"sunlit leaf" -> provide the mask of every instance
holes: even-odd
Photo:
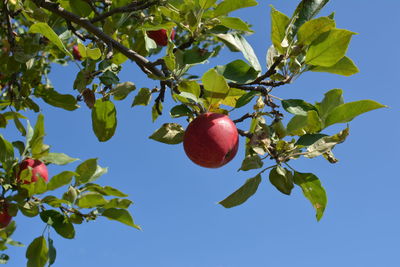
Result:
[[[176,123],[165,123],[149,137],[150,139],[167,144],[178,144],[182,142],[183,141],[183,137],[185,132],[182,126]]]
[[[350,121],[356,117],[366,112],[385,107],[388,107],[372,100],[361,100],[359,101],[351,102],[339,105],[332,110],[326,118],[325,123],[325,127],[329,126],[336,123],[345,123]]]
[[[48,260],[48,249],[45,238],[42,236],[35,238],[28,247],[26,251],[26,258],[28,259],[27,266],[28,267],[44,267]]]
[[[110,139],[114,134],[117,126],[117,122],[116,109],[114,105],[111,101],[103,101],[102,99],[98,99],[95,104],[92,110],[92,127],[94,132],[96,136],[100,142],[104,142]]]
[[[290,19],[289,17],[275,9],[276,8],[272,8],[270,16],[271,16],[271,39],[274,46],[281,54],[285,51],[284,50],[281,44],[284,39],[286,35],[286,28],[289,23]]]
[[[272,185],[273,185],[282,193],[288,195],[290,195],[291,191],[294,187],[293,182],[293,174],[287,169],[280,166],[277,166],[270,171],[269,175],[269,179]]]
[[[308,45],[312,43],[315,39],[323,33],[324,33],[336,27],[334,20],[327,17],[321,17],[319,18],[308,21],[301,26],[297,33],[298,39],[299,44],[303,44]]]
[[[258,4],[257,1],[253,0],[243,0],[239,1],[235,0],[225,0],[221,2],[220,2],[215,9],[214,14],[215,17],[222,15],[225,15],[235,10],[248,7],[255,6]]]
[[[305,197],[309,200],[316,211],[316,217],[318,221],[322,218],[327,202],[327,198],[326,193],[318,177],[311,173],[301,173],[294,171],[294,181],[296,185],[300,186],[302,190]]]
[[[341,75],[346,76],[350,76],[359,72],[359,69],[351,59],[345,56],[335,64],[329,67],[315,66],[311,66],[310,71],[317,72],[324,72]]]
[[[237,190],[229,196],[223,200],[218,203],[220,204],[226,208],[231,208],[240,205],[246,201],[253,195],[255,194],[261,181],[261,176],[259,173],[258,175],[252,178],[248,179],[247,180],[244,185],[243,185]]]
[[[131,215],[128,210],[124,209],[108,208],[110,209],[106,209],[102,214],[102,216],[106,217],[111,220],[115,220],[137,229],[141,230],[140,226],[139,226],[135,224]]]
[[[355,33],[347,30],[341,29],[333,29],[321,35],[312,43],[306,54],[305,62],[308,64],[317,66],[328,67],[332,66],[344,57],[351,39],[351,38]]]
[[[46,37],[49,40],[54,44],[62,51],[72,58],[72,54],[68,51],[62,42],[59,37],[54,31],[47,23],[43,22],[38,22],[40,23],[35,23],[30,27],[29,32],[32,33],[39,33]]]

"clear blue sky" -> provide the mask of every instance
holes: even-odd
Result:
[[[109,142],[99,143],[91,130],[90,111],[84,106],[73,113],[43,105],[47,134],[46,143],[52,145],[53,152],[63,152],[82,159],[99,157],[101,166],[109,166],[109,173],[98,180],[101,184],[114,186],[126,192],[135,203],[130,210],[143,231],[137,231],[119,223],[100,218],[95,222],[76,226],[76,240],[67,240],[52,234],[58,254],[55,266],[182,267],[243,267],[288,266],[327,267],[348,266],[357,267],[400,267],[400,226],[398,156],[400,131],[398,102],[400,97],[398,79],[400,72],[399,37],[398,33],[400,2],[396,0],[369,1],[361,0],[330,2],[322,14],[336,13],[337,26],[360,33],[353,38],[348,54],[362,71],[350,78],[330,74],[306,73],[291,85],[276,89],[275,94],[283,98],[303,98],[311,102],[320,100],[325,92],[333,88],[344,88],[345,101],[373,99],[391,107],[362,115],[350,123],[350,135],[344,144],[338,145],[334,152],[341,162],[332,165],[321,159],[299,160],[291,164],[299,171],[315,173],[321,180],[328,194],[328,205],[324,216],[320,222],[315,221],[314,210],[297,187],[290,196],[283,195],[270,185],[266,175],[255,196],[243,205],[232,209],[226,209],[216,204],[235,190],[257,172],[237,172],[243,153],[243,139],[237,158],[221,169],[205,169],[192,164],[186,157],[181,145],[169,146],[148,139],[149,135],[163,123],[174,121],[166,114],[153,125],[149,108],[141,107],[130,108],[133,95],[118,106],[118,126],[116,134]],[[260,5],[234,14],[253,24],[256,33],[248,37],[262,63],[270,41],[269,3],[290,16],[298,1],[260,1]],[[26,244],[42,233],[43,225],[39,218],[30,219],[19,215],[16,219],[18,228],[14,238]],[[64,92],[71,90],[77,66],[54,67],[51,77],[56,89]],[[151,87],[156,84],[145,79],[135,65],[126,63],[120,80],[135,82],[138,87]],[[11,248],[9,266],[26,266],[25,248]],[[199,71],[240,58],[240,54],[223,53]],[[50,168],[53,175],[67,168]],[[6,137],[13,138],[16,132],[7,131]]]

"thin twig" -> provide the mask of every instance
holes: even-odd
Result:
[[[253,135],[253,134],[247,131],[241,130],[242,129],[237,129],[237,130],[239,134],[240,135],[244,137],[246,137],[250,139]]]
[[[160,86],[161,88],[157,97],[155,100],[155,107],[159,115],[162,115],[162,112],[160,107],[160,103],[164,102],[165,93],[166,89],[166,82],[164,81],[160,81]]]
[[[254,118],[255,114],[256,113],[246,113],[246,114],[239,118],[240,119],[238,119],[232,121],[236,124],[237,123],[243,122],[245,119],[250,118]]]
[[[260,76],[252,82],[248,84],[258,84],[262,81],[274,74],[276,73],[276,69],[279,64],[281,63],[284,58],[284,55],[280,55],[271,66],[266,73]]]
[[[115,8],[96,17],[90,20],[91,23],[95,23],[103,20],[108,17],[118,13],[125,13],[137,11],[146,9],[147,8],[159,3],[159,1],[158,0],[154,1],[148,1],[145,0],[141,1],[136,1],[122,7]]]

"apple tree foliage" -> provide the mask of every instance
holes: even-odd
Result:
[[[168,113],[172,120],[153,133],[149,138],[168,144],[178,144],[182,142],[185,126],[173,122],[173,118],[186,117],[188,122],[205,111],[228,114],[234,110],[244,115],[235,120],[240,135],[246,138],[243,161],[240,170],[257,172],[238,189],[219,203],[228,209],[243,203],[255,193],[262,179],[266,179],[283,194],[289,195],[294,187],[298,186],[315,209],[318,221],[323,215],[327,201],[326,193],[317,175],[290,167],[290,161],[302,157],[311,158],[322,156],[330,163],[338,162],[332,151],[336,145],[344,142],[349,133],[348,123],[359,115],[385,106],[372,100],[344,102],[342,89],[327,90],[320,102],[310,103],[303,99],[282,99],[274,94],[276,88],[293,82],[304,72],[325,72],[347,76],[357,73],[359,69],[345,53],[355,32],[336,27],[334,14],[317,17],[319,12],[330,0],[301,0],[291,17],[272,7],[270,11],[271,27],[270,31],[271,45],[267,47],[266,60],[259,60],[245,36],[254,33],[250,25],[238,17],[229,16],[233,11],[258,5],[255,0],[0,0],[0,128],[15,126],[23,137],[8,141],[0,134],[0,179],[2,187],[1,202],[7,202],[10,215],[15,216],[18,212],[28,217],[38,217],[45,223],[45,231],[28,246],[26,252],[27,266],[41,267],[55,263],[56,250],[50,237],[50,229],[65,238],[74,238],[76,225],[103,217],[140,229],[134,222],[128,210],[132,203],[123,192],[108,186],[100,186],[94,182],[108,169],[99,166],[97,158],[85,160],[74,169],[53,175],[48,183],[41,179],[34,183],[24,184],[17,181],[18,163],[28,157],[40,160],[47,164],[66,165],[77,160],[62,153],[54,153],[45,142],[44,114],[39,114],[35,126],[31,127],[24,111],[40,112],[39,98],[49,105],[70,111],[80,108],[90,108],[93,131],[100,142],[105,142],[113,136],[117,128],[117,102],[131,99],[133,111],[140,106],[151,105],[151,117],[154,122],[161,114]],[[62,93],[53,86],[48,76],[54,64],[72,64],[76,65],[77,73],[69,94]],[[213,67],[204,73],[192,73],[191,68],[217,56],[224,47],[233,53],[240,52],[244,60],[237,60]],[[142,80],[121,82],[117,74],[132,60],[154,85],[152,89],[141,86]],[[176,30],[174,41],[169,38],[166,48],[158,46],[145,32],[166,29],[168,36]],[[0,231],[0,250],[6,250],[8,245],[23,245],[10,239],[17,225],[13,222]],[[325,129],[334,124],[343,125],[343,130],[333,135],[324,134]],[[77,45],[82,60],[73,60],[72,47]],[[171,97],[176,104],[170,107],[163,106],[166,97]],[[0,262],[5,263],[10,256],[1,253]],[[27,180],[31,174],[29,170],[23,174]]]

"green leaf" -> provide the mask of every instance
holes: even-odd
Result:
[[[45,238],[42,236],[35,238],[28,247],[26,251],[26,258],[28,259],[27,266],[28,267],[44,267],[48,260],[48,249]]]
[[[200,92],[201,92],[199,84],[195,81],[181,81],[178,86],[178,90],[182,93],[184,92],[189,93],[194,95],[196,99],[200,96]]]
[[[226,79],[228,79],[237,83],[247,83],[253,81],[257,78],[259,72],[242,60],[236,60],[232,62],[231,62],[226,65],[220,66],[220,65],[215,68],[219,74],[223,75]]]
[[[324,94],[324,98],[321,102],[316,104],[318,108],[320,118],[324,121],[331,111],[336,107],[344,103],[343,96],[342,97],[343,91],[340,89],[332,89]]]
[[[56,248],[54,247],[54,243],[52,239],[49,236],[48,239],[49,248],[48,252],[49,264],[50,267],[53,263],[54,264],[56,257]]]
[[[91,71],[83,69],[78,72],[73,85],[73,88],[78,90],[81,92],[86,89],[87,85],[91,84],[93,80],[93,77]]]
[[[68,217],[55,210],[45,210],[47,211],[42,211],[40,214],[42,221],[52,226],[57,233],[61,236],[68,239],[73,239],[75,236],[75,230],[73,224],[70,222]]]
[[[309,20],[310,20],[317,15],[322,8],[330,1],[328,0],[302,0],[297,7],[292,17],[296,19],[294,24],[293,35],[295,35],[297,31],[300,27],[302,25]]]
[[[110,186],[105,186],[103,187],[99,185],[95,184],[87,184],[86,186],[81,189],[82,190],[100,193],[101,194],[106,196],[110,196],[127,197],[128,195]]]
[[[289,17],[275,9],[276,8],[272,8],[271,11],[271,39],[274,47],[282,54],[284,53],[284,48],[282,45],[282,41],[283,43],[285,36],[286,38],[286,29],[289,23],[290,19]]]
[[[117,84],[110,93],[113,95],[115,101],[116,100],[122,100],[126,98],[130,92],[131,92],[136,89],[136,86],[131,82],[125,82],[123,83]]]
[[[47,191],[47,185],[44,179],[38,179],[37,181],[32,183],[26,184],[22,184],[21,187],[22,188],[27,190],[29,196],[32,196],[36,194],[42,194]],[[20,176],[22,181],[24,181],[26,180],[30,181],[31,177],[31,173],[30,172],[26,172],[27,168],[26,170],[22,171]]]
[[[332,136],[326,136],[319,139],[317,141],[307,148],[307,152],[309,152],[304,157],[313,158],[329,152],[333,149],[335,145],[339,144],[345,141],[345,140],[349,134],[349,128],[347,128],[336,134]]]
[[[57,197],[49,195],[42,199],[41,203],[45,203],[53,207],[57,208],[61,206],[63,204],[70,204],[69,201],[62,199],[58,199]]]
[[[324,72],[336,74],[346,76],[350,76],[359,72],[359,69],[351,59],[345,56],[341,59],[335,64],[329,67],[315,66],[311,66],[310,71],[317,72]]]
[[[131,215],[128,210],[123,209],[109,208],[111,209],[106,209],[102,214],[102,216],[106,217],[111,220],[115,220],[125,224],[129,226],[133,227],[139,230],[141,230],[140,226],[139,226],[135,224]]]
[[[102,207],[105,209],[113,208],[128,209],[129,207],[133,202],[131,200],[127,199],[113,198],[115,199],[112,199],[106,204]]]
[[[255,155],[251,156],[247,156],[242,162],[242,164],[239,170],[248,171],[248,170],[257,169],[261,168],[263,166],[263,162],[260,157],[261,156]]]
[[[335,65],[338,61],[344,57],[351,39],[351,38],[355,33],[347,30],[341,29],[333,29],[321,35],[312,43],[306,54],[305,62],[310,65],[314,65],[318,66],[329,67]]]
[[[22,156],[25,149],[25,144],[21,141],[14,141],[16,142],[12,142],[12,144],[14,147],[15,148],[16,148],[21,156]]]
[[[43,114],[39,114],[35,125],[33,135],[29,143],[29,147],[31,148],[32,154],[33,157],[36,158],[40,157],[40,153],[41,155],[43,151],[43,140],[45,135],[44,122],[44,118]]]
[[[147,106],[150,102],[151,98],[151,91],[147,88],[141,88],[138,93],[135,97],[133,102],[131,106],[132,107],[139,105]]]
[[[78,206],[81,208],[94,208],[96,207],[105,205],[108,201],[100,194],[96,193],[91,192],[93,193],[89,193],[82,196],[77,199],[76,204]]]
[[[220,18],[221,24],[226,27],[232,29],[248,32],[253,32],[247,23],[240,19],[241,18],[229,17],[222,17],[224,18]]]
[[[242,96],[246,94],[246,91],[240,89],[234,88],[230,88],[230,89],[227,96],[220,102],[221,105],[225,105],[230,107],[234,107],[236,106],[237,102],[240,98]]]
[[[296,145],[307,146],[309,146],[313,144],[317,141],[323,137],[329,136],[325,134],[306,134],[304,135],[303,135],[297,140]]]
[[[230,33],[226,34],[216,34],[216,36],[228,46],[231,51],[238,52],[238,51],[242,52],[245,58],[256,71],[260,72],[262,68],[254,51],[250,44],[247,41],[242,35],[238,34],[233,34]]]
[[[94,159],[89,159],[79,165],[76,169],[76,173],[78,173],[79,177],[79,181],[82,183],[86,183],[92,177],[96,171],[97,165],[97,158],[92,158]]]
[[[23,204],[24,205],[20,204],[18,205],[18,209],[20,210],[22,214],[28,217],[32,217],[30,218],[37,216],[39,213],[39,209],[38,205],[29,201]]]
[[[117,75],[109,70],[108,70],[104,72],[99,78],[102,83],[108,86],[112,86],[113,84],[117,84],[119,81],[119,79]]]
[[[301,136],[301,135],[314,133],[318,133],[322,128],[322,122],[318,115],[318,113],[314,110],[312,110],[307,112],[307,116],[297,115],[294,116],[289,122],[287,126],[287,133],[292,136],[297,135]]]
[[[209,52],[208,50],[197,48],[199,47],[195,47],[191,49],[189,49],[184,51],[183,58],[183,62],[184,64],[193,65],[205,63],[207,59],[211,57],[214,53],[215,52]]]
[[[69,4],[73,12],[81,17],[85,17],[89,16],[92,12],[91,6],[86,2],[82,0],[75,0],[73,1],[68,1]]]
[[[46,103],[55,107],[63,108],[64,109],[69,111],[73,111],[79,107],[77,103],[77,101],[75,97],[69,94],[61,94],[57,92],[54,88],[49,87],[47,88],[39,88],[35,89],[35,95],[41,97]]]
[[[19,116],[15,113],[13,113],[13,120],[16,127],[18,129],[22,136],[26,136],[26,130],[25,128],[19,119]]]
[[[274,185],[278,190],[284,194],[289,195],[294,186],[293,183],[293,174],[288,170],[287,169],[280,166],[277,166],[271,170],[269,175],[269,179],[272,185]]]
[[[184,104],[180,104],[182,105],[177,105],[175,106],[170,110],[170,114],[172,118],[176,118],[186,116],[192,116],[193,112]]]
[[[73,58],[72,54],[68,51],[64,45],[59,37],[48,24],[43,22],[38,22],[40,23],[35,23],[30,27],[29,32],[32,33],[39,33],[46,37],[49,40],[55,45],[62,51],[72,58]]]
[[[388,107],[372,100],[361,100],[359,101],[351,102],[339,105],[332,110],[326,118],[325,123],[325,128],[333,124],[340,123],[345,123],[350,121],[356,117],[366,112],[385,107]]]
[[[41,160],[47,163],[50,163],[58,165],[65,165],[76,161],[80,159],[76,158],[72,158],[67,155],[63,153],[48,153],[47,155],[41,158]]]
[[[235,0],[224,0],[218,4],[214,11],[214,16],[217,17],[222,15],[226,15],[231,12],[235,10],[244,8],[258,5],[257,1],[253,0],[243,0],[239,1]]]
[[[154,121],[161,115],[163,108],[162,102],[157,102],[159,103],[154,103],[154,105],[152,107],[152,122],[156,122]],[[157,108],[158,106],[158,110]]]
[[[207,9],[213,6],[216,2],[216,0],[199,0],[199,4],[202,9]]]
[[[259,93],[255,91],[251,91],[243,95],[238,99],[236,103],[235,108],[239,108],[246,105],[247,104]]]
[[[225,79],[222,75],[218,74],[216,70],[214,69],[209,69],[202,77],[203,84],[207,95],[207,98],[209,98],[210,103],[215,103],[214,99],[218,101],[225,98],[226,97],[228,93],[230,88],[227,83]]]
[[[49,182],[47,186],[47,190],[54,190],[63,186],[71,183],[73,176],[77,174],[77,173],[70,171],[64,171],[59,174],[52,177]]]
[[[94,159],[89,159],[82,163],[77,167],[75,172],[79,174],[76,178],[78,183],[82,184],[93,181],[100,177],[102,175],[106,173],[107,173],[107,168],[103,168],[98,165],[97,164],[97,158],[92,158]]]
[[[305,197],[309,200],[316,211],[316,217],[318,221],[322,218],[327,202],[327,198],[326,193],[318,177],[311,173],[301,173],[294,171],[294,181],[296,185],[300,186],[302,190]]]
[[[5,163],[14,160],[14,148],[12,144],[13,143],[8,142],[0,133],[0,162]]]
[[[301,99],[289,99],[285,100],[282,100],[282,105],[284,109],[288,112],[292,114],[297,115],[307,116],[308,111],[314,110],[317,111],[316,107],[309,103]]]
[[[327,17],[319,17],[321,18],[314,19],[307,22],[302,25],[299,29],[297,35],[299,44],[309,45],[322,34],[333,29],[336,25],[334,20]]]
[[[246,201],[253,195],[255,194],[261,181],[261,175],[259,174],[254,177],[246,180],[245,184],[240,187],[240,188],[223,200],[218,203],[220,204],[226,208],[231,208],[240,205]]]
[[[101,56],[101,50],[98,48],[86,48],[86,53],[87,57],[88,57],[93,60],[98,60]]]
[[[100,142],[104,142],[110,139],[114,135],[117,125],[116,109],[112,101],[104,101],[101,99],[97,99],[92,110],[92,124],[93,130],[96,136]]]
[[[83,216],[79,215],[75,213],[74,213],[72,214],[71,214],[69,218],[72,223],[75,224],[82,224],[83,220],[84,220]]]
[[[176,123],[165,123],[149,137],[150,139],[167,144],[178,144],[182,142],[183,142],[183,137],[185,132],[182,126]]]

